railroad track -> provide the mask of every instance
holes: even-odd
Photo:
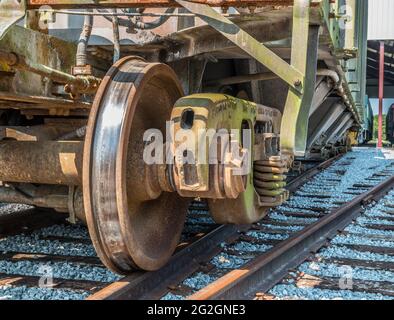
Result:
[[[353,165],[357,158],[357,151],[356,156],[352,153],[315,166],[302,175],[292,180],[289,185],[294,194],[288,204],[280,208],[280,212],[273,212],[260,223],[247,226],[218,226],[213,223],[206,208],[203,203],[194,202],[189,210],[189,218],[178,251],[165,267],[155,272],[137,272],[130,276],[121,278],[105,269],[98,260],[90,243],[86,229],[79,227],[67,227],[71,230],[65,230],[56,225],[42,229],[60,221],[48,221],[45,226],[44,219],[39,219],[43,225],[33,226],[29,229],[20,228],[9,233],[19,238],[16,245],[9,247],[8,251],[4,250],[8,245],[15,242],[15,238],[5,237],[6,232],[1,233],[0,250],[0,288],[9,286],[9,289],[0,291],[0,297],[10,297],[29,298],[34,293],[34,298],[49,299],[155,299],[210,298],[202,296],[204,289],[214,286],[228,274],[253,261],[266,252],[275,252],[279,245],[298,231],[325,217],[332,209],[357,196],[357,189],[364,187],[363,192],[381,182],[392,169],[386,165],[377,165],[356,179],[359,183],[346,185],[344,196],[327,204],[328,195],[321,192],[312,196],[310,190],[321,190],[320,184],[335,190],[344,182],[334,177]],[[52,268],[53,274],[49,287],[56,289],[36,288],[39,281],[46,276],[38,274],[32,267],[38,265]],[[309,205],[305,206],[300,199],[309,200]],[[302,187],[300,187],[314,176],[320,179],[313,179]],[[199,278],[204,280],[200,284],[194,280]],[[254,293],[263,293],[261,288]],[[371,182],[365,183],[366,177]],[[285,216],[292,220],[284,220]]]
[[[244,232],[253,227],[249,225],[245,226],[221,225],[206,233],[201,233],[202,237],[182,250],[177,253],[166,266],[155,272],[145,273],[139,276],[131,276],[114,283],[93,295],[88,298],[93,300],[114,299],[159,299],[169,291],[169,288],[176,288],[175,284],[180,282],[198,270],[204,269],[204,265],[213,257],[222,251],[221,244],[225,241],[234,241],[239,238],[240,232]],[[326,161],[314,163],[307,171],[298,176],[293,176],[287,188],[292,193],[309,179],[324,169],[328,167],[341,156],[337,156]],[[207,210],[203,214],[208,215]],[[185,227],[188,227],[189,220]]]
[[[380,199],[394,187],[394,178],[391,177],[369,191],[364,193],[348,203],[331,212],[288,239],[281,242],[270,251],[257,257],[239,269],[233,270],[210,285],[191,296],[190,299],[250,299],[256,297],[260,299],[274,298],[264,294],[286,276],[288,281],[295,278],[299,281],[315,281],[315,285],[323,279],[305,277],[305,273],[301,271],[295,273],[289,272],[308,259],[311,254],[325,245],[328,240],[351,223],[354,219],[364,211],[363,206],[372,201]],[[342,259],[326,261],[328,263],[340,263],[347,266],[359,266],[364,264],[360,261],[350,260]],[[364,283],[356,287],[365,288],[372,284]],[[322,263],[316,256],[312,261]],[[334,279],[326,279],[326,281],[333,283]],[[373,266],[373,262],[369,261],[369,266]],[[340,284],[339,278],[335,280]],[[383,264],[382,272],[385,266]],[[312,270],[313,266],[308,268]]]
[[[249,226],[223,226],[207,235],[198,242],[173,257],[172,261],[165,268],[153,273],[147,273],[143,276],[126,278],[119,282],[113,284],[89,298],[92,299],[208,299],[231,298],[253,298],[256,288],[251,284],[256,283],[255,272],[246,274],[246,270],[261,270],[258,263],[264,255],[277,255],[281,247],[286,245],[296,235],[298,230],[302,234],[318,223],[331,217],[351,200],[358,201],[361,196],[365,202],[366,192],[386,179],[394,173],[394,169],[390,160],[383,165],[371,165],[358,177],[344,183],[342,178],[348,168],[354,164],[352,160],[357,159],[348,155],[320,174],[322,178],[319,182],[327,188],[317,188],[316,182],[297,191],[288,204],[279,209],[281,217],[278,212],[274,212],[259,223]],[[327,163],[297,179],[291,184],[291,188],[298,189],[311,176],[322,168],[330,165]],[[265,280],[273,277],[278,266],[264,271],[260,277]],[[303,205],[298,198],[308,198],[309,206]],[[291,219],[286,221],[280,220],[284,215]],[[328,198],[327,189],[331,189],[332,193]],[[313,195],[310,190],[321,190]],[[364,183],[350,183],[360,180]],[[338,197],[338,192],[343,193],[342,197]],[[270,284],[275,285],[277,279]],[[330,197],[331,203],[326,202]]]
[[[27,299],[83,299],[98,291],[97,297],[117,286],[129,278],[122,279],[104,268],[96,256],[85,227],[67,225],[63,215],[56,214],[50,210],[45,210],[8,205],[2,208],[6,208],[7,214],[0,215],[0,299],[16,298]],[[178,250],[178,255],[192,252],[194,247],[199,247],[202,253],[206,245],[200,245],[208,239],[207,246],[212,245],[212,241],[219,244],[234,229],[216,225],[210,217],[208,209],[204,202],[193,202],[189,208],[189,214]],[[306,177],[317,172],[335,159],[331,160],[320,166],[315,166],[315,170],[309,170],[303,177]],[[134,277],[141,280],[149,274],[135,273]],[[302,181],[301,177],[295,181]],[[10,215],[8,211],[15,211]],[[111,289],[107,288],[108,284]]]
[[[394,243],[393,238],[394,232],[394,193],[393,189],[394,177],[392,177],[363,196],[359,197],[345,207],[342,211],[337,213],[338,220],[330,222],[334,225],[326,234],[321,236],[312,250],[313,254],[303,254],[303,263],[297,263],[296,269],[291,266],[291,272],[287,271],[280,281],[273,286],[262,287],[263,290],[256,294],[256,299],[345,299],[392,300],[394,296],[394,285],[393,281],[394,269]]]

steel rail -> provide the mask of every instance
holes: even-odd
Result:
[[[219,252],[220,246],[224,239],[237,235],[240,229],[233,225],[222,225],[199,240],[174,255],[168,263],[162,268],[157,271],[133,274],[124,278],[119,281],[112,284],[90,296],[87,300],[129,300],[158,299],[168,291],[168,286],[174,283],[181,281],[200,267],[202,262],[206,261]]]
[[[252,299],[257,292],[261,293],[265,293],[281,280],[288,272],[288,270],[295,268],[309,257],[311,253],[315,252],[319,249],[332,237],[339,231],[344,229],[353,220],[363,212],[363,206],[373,200],[377,201],[381,198],[394,187],[394,175],[388,179],[325,216],[288,239],[282,242],[266,253],[254,259],[239,269],[230,272],[189,297],[190,300],[223,299]]]
[[[168,287],[183,280],[201,267],[204,262],[208,262],[210,259],[221,251],[220,244],[224,241],[238,236],[240,232],[250,229],[249,225],[238,226],[232,225],[222,225],[175,254],[168,263],[162,268],[153,272],[140,272],[126,277],[104,288],[87,298],[89,300],[129,300],[158,299],[168,292]],[[339,155],[324,162],[312,168],[291,181],[286,188],[291,192],[293,192],[312,177],[329,166],[342,155]]]

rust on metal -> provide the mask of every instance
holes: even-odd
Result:
[[[106,287],[89,297],[88,300],[107,300],[130,299],[159,299],[167,293],[170,286],[181,281],[202,267],[200,262],[207,262],[222,249],[218,248],[223,241],[230,241],[239,236],[239,233],[249,230],[250,225],[239,226],[231,225],[221,225],[189,246],[181,250],[173,256],[167,265],[157,271],[138,274],[128,276]],[[294,191],[309,180],[313,176],[320,172],[321,167],[317,166],[309,170],[289,183],[288,189]],[[323,163],[328,165],[338,158],[333,158]],[[240,276],[243,272],[241,271],[238,275]]]
[[[93,76],[74,76],[70,74],[64,72],[33,61],[30,61],[21,55],[0,50],[0,60],[10,65],[10,67],[27,71],[46,77],[58,83],[62,83],[67,85],[69,92],[74,94],[79,93],[88,94],[95,93],[101,81],[102,80]]]
[[[78,129],[78,127],[74,127],[70,124],[59,124],[57,125],[47,125],[25,126],[0,126],[0,140],[8,139],[20,141],[36,141],[55,140],[60,137],[71,132],[73,129]],[[70,139],[58,139],[61,140],[72,140]]]
[[[328,237],[331,236],[344,228],[362,212],[362,207],[365,203],[366,199],[372,200],[376,200],[382,197],[394,187],[394,176],[390,178],[335,210],[320,219],[316,222],[308,226],[294,236],[282,242],[272,250],[259,256],[246,264],[240,269],[234,270],[230,272],[194,294],[187,298],[191,300],[224,299],[235,299],[246,298],[255,294],[254,290],[263,290],[267,291],[291,269],[303,261],[308,257],[311,250],[315,250],[323,245]]]
[[[4,103],[4,107],[10,108],[9,107],[11,103],[21,103],[20,105],[16,104],[16,108],[27,109],[35,109],[40,108],[54,110],[66,110],[81,109],[90,110],[91,104],[87,102],[77,101],[55,97],[37,96],[19,93],[15,94],[15,93],[0,91],[0,102]],[[11,105],[14,107],[14,104]]]
[[[27,7],[30,9],[37,9],[43,5],[47,5],[53,8],[74,8],[82,6],[92,8],[123,8],[142,7],[140,8],[149,7],[181,7],[175,0],[111,0],[107,1],[103,0],[63,0],[59,1],[55,0],[27,0]],[[192,0],[191,2],[199,4],[203,4],[216,7],[234,7],[257,6],[261,6],[278,5],[285,6],[293,4],[293,0]]]
[[[83,142],[33,141],[0,141],[0,166],[3,170],[0,170],[0,180],[7,182],[25,182],[47,184],[80,185],[82,181],[81,179],[82,171],[82,158]]]
[[[96,250],[104,264],[110,269],[122,274],[131,272],[136,269],[155,270],[163,266],[170,258],[178,243],[186,216],[189,199],[180,197],[177,193],[161,192],[151,185],[152,181],[146,178],[150,167],[143,161],[143,137],[145,130],[155,128],[165,133],[165,122],[169,119],[173,105],[183,94],[181,86],[174,72],[166,65],[158,63],[149,63],[138,57],[127,57],[118,61],[105,77],[98,90],[89,119],[86,133],[83,170],[83,194],[88,228]],[[116,114],[118,117],[105,117],[106,114]]]

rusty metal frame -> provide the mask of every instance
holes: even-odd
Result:
[[[73,8],[80,7],[103,8],[121,8],[144,7],[181,7],[175,0],[102,0],[31,0],[27,0],[28,9],[36,9],[44,5],[50,6],[53,8]],[[280,5],[292,5],[293,0],[192,0],[192,2],[199,4],[204,4],[217,7],[236,7],[257,6]]]

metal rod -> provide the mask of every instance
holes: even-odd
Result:
[[[92,76],[88,76],[78,77],[72,75],[49,67],[41,64],[26,60],[23,56],[1,50],[0,51],[0,61],[3,61],[7,64],[14,68],[18,69],[32,72],[48,78],[54,81],[59,83],[71,85],[73,88],[73,90],[83,93],[94,93],[97,89],[101,81],[101,79]]]
[[[379,105],[378,126],[378,143],[377,147],[382,149],[383,145],[382,136],[383,132],[382,128],[383,124],[383,107],[384,85],[384,60],[385,50],[384,43],[382,40],[380,43],[380,54],[379,75]]]
[[[82,180],[81,177],[82,164],[83,142],[57,141],[9,141],[5,140],[0,142],[0,177],[0,181],[45,184],[80,185]]]
[[[11,101],[15,102],[22,103],[22,105],[13,104],[13,108],[28,109],[40,108],[47,109],[53,109],[57,110],[62,109],[90,109],[91,105],[90,103],[59,98],[55,98],[43,96],[33,96],[20,93],[16,94],[4,91],[0,91],[0,101]],[[8,103],[5,107],[9,108]],[[3,108],[0,103],[0,109]]]
[[[119,26],[119,20],[118,16],[114,15],[112,18],[113,37],[114,41],[114,50],[113,63],[115,64],[120,58],[120,45]],[[113,9],[113,13],[116,13],[116,9]]]
[[[66,10],[44,9],[35,10],[41,13],[62,14],[72,15],[87,16],[104,16],[131,17],[167,17],[165,16],[172,17],[196,17],[196,15],[191,13],[165,13],[167,12],[159,13],[141,13],[119,12],[94,12],[72,11]],[[227,17],[240,16],[241,14],[223,14],[222,15]],[[246,14],[247,16],[252,14]]]
[[[259,73],[247,75],[243,75],[230,77],[226,78],[211,80],[204,84],[207,86],[211,86],[230,85],[235,84],[244,83],[252,81],[260,81],[277,79],[278,77],[277,75],[271,72],[266,72],[264,73]]]
[[[87,48],[89,40],[91,35],[93,24],[93,16],[87,15],[85,15],[83,27],[80,36],[78,43],[77,49],[76,60],[76,66],[86,66],[87,62]],[[89,12],[91,11],[86,11]]]
[[[158,0],[154,1],[150,0],[64,0],[60,1],[56,0],[27,0],[26,5],[28,9],[37,9],[45,5],[47,5],[55,9],[78,8],[82,7],[99,8],[142,8],[165,7],[180,7],[180,5],[173,0]],[[278,5],[278,0],[192,0],[191,3],[200,4],[205,4],[214,7],[239,7],[256,6],[258,7],[263,6]],[[293,5],[293,0],[281,0],[279,4],[284,6]]]
[[[182,13],[137,13],[115,12],[86,12],[78,11],[60,10],[47,9],[43,10],[38,10],[39,12],[46,13],[65,14],[69,15],[92,16],[108,16],[113,17],[111,16],[124,17],[159,17],[163,16],[178,17],[190,16],[195,17],[195,15],[194,14]]]

